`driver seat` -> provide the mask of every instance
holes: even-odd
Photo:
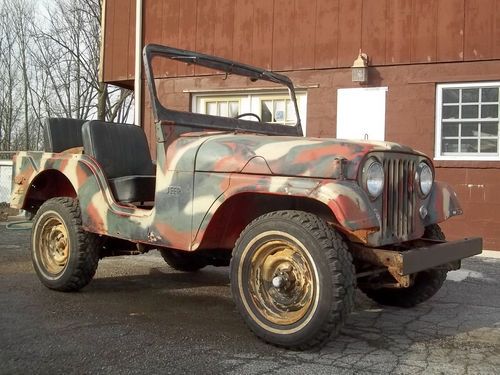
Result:
[[[125,203],[154,201],[155,189],[155,168],[151,159],[146,137],[142,128],[134,125],[108,123],[100,121],[88,121],[82,127],[83,142],[85,154],[94,158],[104,171],[109,183],[112,192],[117,201]]]

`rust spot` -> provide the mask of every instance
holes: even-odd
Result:
[[[343,232],[348,238],[351,241],[359,243],[366,244],[368,243],[368,237],[369,235],[378,231],[378,228],[372,228],[364,229],[353,231],[346,231],[345,228],[341,227],[337,224],[337,225],[330,223],[333,225],[338,229],[342,230]]]
[[[15,183],[19,185],[22,185],[26,183],[27,182],[27,178],[23,176],[16,176],[15,179]]]

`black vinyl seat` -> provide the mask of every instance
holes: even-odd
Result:
[[[84,149],[86,154],[92,157],[98,162],[105,173],[112,191],[117,201],[126,203],[137,202],[149,202],[154,200],[155,190],[155,168],[151,159],[147,140],[143,129],[137,126],[122,124],[112,124],[99,121],[88,121],[82,127]]]
[[[86,120],[71,119],[63,118],[49,118],[45,120],[44,129],[44,149],[46,152],[59,153],[71,149],[79,147],[83,147],[82,132],[82,126]]]

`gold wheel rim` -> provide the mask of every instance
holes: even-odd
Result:
[[[303,249],[286,240],[282,239],[265,242],[254,253],[251,260],[250,293],[252,299],[259,312],[269,321],[277,325],[289,325],[297,323],[306,316],[314,301],[315,295],[316,280],[309,260]]]
[[[53,216],[45,221],[40,231],[39,244],[39,252],[42,263],[47,272],[53,275],[59,275],[65,268],[69,258],[69,237],[67,228],[60,218]]]

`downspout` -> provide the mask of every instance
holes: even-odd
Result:
[[[105,47],[106,24],[106,9],[107,5],[106,0],[102,0],[101,5],[101,37],[100,54],[100,58],[98,76],[99,83],[104,83],[104,69]]]
[[[135,119],[135,124],[140,126],[142,122],[142,51],[143,17],[143,0],[136,0],[136,29],[135,52],[135,76],[134,91],[135,103],[134,107]]]
[[[98,77],[99,92],[98,96],[97,115],[97,119],[102,121],[106,121],[106,105],[107,87],[105,81],[105,74],[104,70],[106,53],[105,55],[106,29],[106,17],[107,1],[103,0],[101,2],[101,30],[100,53],[100,57]]]

